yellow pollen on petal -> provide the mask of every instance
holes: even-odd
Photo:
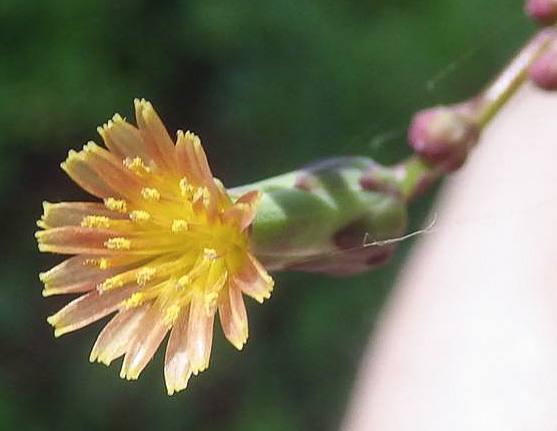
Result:
[[[192,198],[192,201],[195,201],[199,199],[202,199],[204,203],[208,203],[210,198],[210,194],[208,189],[205,187],[199,187],[195,192]]]
[[[176,287],[179,288],[184,288],[189,286],[192,282],[192,277],[186,274],[179,278]]]
[[[181,219],[174,219],[172,223],[172,228],[171,228],[173,233],[179,233],[186,232],[188,229],[188,224],[185,220]]]
[[[190,201],[193,197],[196,190],[196,188],[190,184],[188,182],[186,178],[182,178],[179,183],[179,185],[182,197],[184,197]]]
[[[160,193],[157,189],[145,187],[141,189],[141,195],[145,200],[152,201],[158,201],[160,198]]]
[[[103,282],[98,285],[97,284],[97,289],[99,292],[103,292],[117,288],[123,286],[123,280],[117,276],[106,279],[104,282]]]
[[[203,250],[203,254],[205,258],[212,261],[217,259],[218,255],[216,251],[217,250],[206,248]]]
[[[97,267],[100,269],[107,269],[109,265],[108,259],[104,258],[92,258],[84,260],[84,265]]]
[[[137,284],[141,286],[145,286],[155,275],[157,271],[156,270],[155,268],[147,267],[143,267],[137,272],[136,276],[136,280]]]
[[[123,200],[117,199],[110,197],[105,199],[104,200],[104,204],[106,208],[112,211],[123,213],[127,213],[127,205],[125,201]]]
[[[136,307],[142,305],[145,299],[144,294],[140,292],[134,292],[128,299],[124,300],[122,304],[124,308],[128,309]]]
[[[209,315],[213,314],[216,308],[219,295],[220,292],[208,292],[204,295],[204,299],[205,311],[207,315]]]
[[[170,306],[165,309],[164,316],[163,318],[166,325],[173,325],[178,317],[181,309],[181,307],[175,304]]]
[[[147,212],[142,210],[135,210],[130,212],[129,216],[132,221],[137,222],[144,222],[149,220],[151,215]]]
[[[147,166],[146,166],[142,159],[137,156],[133,158],[127,157],[123,160],[123,165],[130,170],[136,173],[149,173],[151,169]]]
[[[128,239],[121,237],[114,237],[116,238],[111,238],[109,239],[104,243],[105,247],[111,250],[129,250],[130,248],[131,243]]]
[[[81,226],[83,227],[92,228],[109,228],[110,226],[110,220],[108,217],[104,216],[100,216],[88,215],[90,216],[85,216],[81,222]]]

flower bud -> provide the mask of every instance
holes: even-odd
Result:
[[[527,0],[525,7],[527,14],[531,16],[535,20],[543,24],[551,24],[557,20],[557,0]]]
[[[426,162],[441,169],[445,172],[450,172],[459,168],[464,162],[471,148],[477,143],[480,133],[480,129],[473,121],[467,105],[442,106],[420,111],[414,117],[409,128],[408,137],[411,146],[418,155]]]
[[[557,40],[554,40],[541,56],[536,59],[529,70],[530,79],[539,87],[545,90],[557,90]]]

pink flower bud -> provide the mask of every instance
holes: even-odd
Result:
[[[550,24],[557,20],[557,0],[527,0],[525,7],[526,12],[534,19],[539,22],[545,24]]]
[[[420,111],[414,117],[409,128],[408,137],[411,146],[418,155],[428,163],[438,167],[447,173],[459,168],[464,162],[470,149],[475,145],[479,137],[480,130],[468,113],[470,107],[466,104],[446,107],[442,106]]]
[[[557,90],[557,40],[554,40],[544,53],[538,58],[533,63],[529,70],[529,75],[532,81],[539,87],[545,90]]]

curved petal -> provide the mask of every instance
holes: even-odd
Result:
[[[138,286],[134,285],[129,285],[100,294],[96,289],[79,297],[68,304],[55,314],[46,319],[55,329],[55,336],[57,337],[85,326],[96,321],[118,309],[122,301],[138,290]]]
[[[186,388],[190,377],[191,377],[192,371],[187,350],[187,344],[188,340],[187,333],[189,314],[189,310],[187,309],[182,311],[173,326],[169,339],[166,351],[164,371],[166,385],[168,394],[170,395]]]
[[[271,278],[263,267],[251,253],[248,253],[245,263],[233,278],[233,282],[237,284],[244,293],[261,303],[270,297],[274,283],[272,278]]]
[[[256,215],[256,210],[258,202],[259,202],[261,193],[257,190],[253,190],[240,196],[232,206],[226,210],[224,212],[222,217],[225,222],[231,222],[238,223],[241,231],[245,230],[253,221]]]

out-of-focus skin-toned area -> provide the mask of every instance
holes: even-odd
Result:
[[[476,150],[465,166],[448,181],[435,208],[437,222],[431,233],[422,236],[405,266],[362,363],[354,394],[342,430],[347,431],[524,430],[537,431],[557,429],[557,197],[557,96],[526,86],[504,109],[486,130]]]

